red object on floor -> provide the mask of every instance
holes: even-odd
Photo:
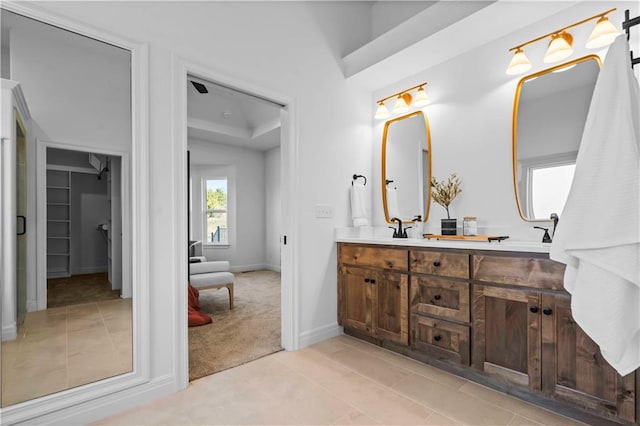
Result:
[[[211,323],[212,321],[211,317],[201,312],[200,310],[199,293],[197,289],[192,286],[188,282],[188,326],[193,327]]]

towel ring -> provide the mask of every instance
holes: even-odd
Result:
[[[352,180],[352,184],[353,186],[353,182],[357,180],[358,178],[362,178],[364,179],[364,183],[365,187],[367,183],[367,178],[363,175],[353,174]]]

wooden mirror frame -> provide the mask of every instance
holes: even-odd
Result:
[[[528,81],[553,72],[563,68],[569,67],[584,62],[591,60],[595,60],[600,68],[603,66],[600,58],[597,54],[591,54],[551,67],[550,67],[524,77],[519,81],[516,90],[514,100],[512,118],[512,173],[513,185],[516,203],[519,215],[525,222],[547,222],[551,219],[533,219],[527,218],[522,209],[522,205],[518,187],[517,134],[517,130],[518,111],[522,86]]]
[[[385,124],[382,140],[381,157],[381,179],[382,201],[385,218],[385,222],[392,224],[387,205],[386,182],[387,177],[386,172],[386,158],[387,138],[390,125],[394,123],[420,115],[423,117],[425,124],[427,152],[427,158],[429,171],[428,176],[428,187],[426,190],[425,204],[422,221],[427,222],[430,210],[431,200],[431,194],[432,162],[431,139],[429,122],[427,117],[421,109],[412,113],[389,120]],[[403,223],[411,223],[411,221],[403,220]]]

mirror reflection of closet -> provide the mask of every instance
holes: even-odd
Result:
[[[421,216],[421,220],[427,222],[430,204],[431,152],[431,144],[428,120],[421,110],[410,114],[387,121],[383,132],[382,155],[382,196],[385,219],[389,224],[394,216],[405,222],[411,221],[417,216]]]
[[[1,408],[133,371],[133,336],[131,251],[131,186],[129,161],[132,149],[131,80],[131,52],[127,50],[1,9],[2,29],[2,75],[3,97],[7,87],[20,88],[22,97],[17,101],[30,118],[15,134],[17,155],[2,155],[2,165],[16,170],[15,202],[5,203],[6,190],[3,186],[3,217],[20,217],[14,223],[17,232],[2,233],[3,256],[14,258],[15,273],[3,273],[3,302],[1,356]],[[7,114],[14,116],[14,108],[3,108],[3,124]],[[15,311],[15,318],[7,318],[5,304]],[[22,240],[14,235],[24,232]],[[3,258],[3,269],[8,265]]]
[[[517,86],[513,117],[513,175],[516,198],[521,217],[527,221],[548,220],[553,212],[561,216],[572,181],[578,151],[591,99],[600,68],[600,58],[595,55],[589,55],[524,77]]]

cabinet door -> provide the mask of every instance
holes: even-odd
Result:
[[[408,275],[394,272],[377,272],[375,280],[370,282],[375,291],[374,314],[374,328],[376,337],[405,345],[408,345]]]
[[[540,390],[540,352],[540,297],[539,293],[479,285],[475,285],[473,308],[474,312],[473,349],[472,358],[474,367],[490,375],[518,384]]]
[[[622,377],[604,360],[598,347],[574,321],[571,313],[569,297],[544,295],[542,302],[542,355],[543,371],[542,382],[543,390],[559,398],[590,409],[604,416],[615,416],[633,422],[635,418],[635,373]]]
[[[350,328],[371,335],[373,332],[373,313],[372,304],[374,297],[374,288],[370,283],[373,278],[375,281],[375,272],[365,268],[347,267],[340,267],[341,299],[340,298],[341,324],[346,328]]]

